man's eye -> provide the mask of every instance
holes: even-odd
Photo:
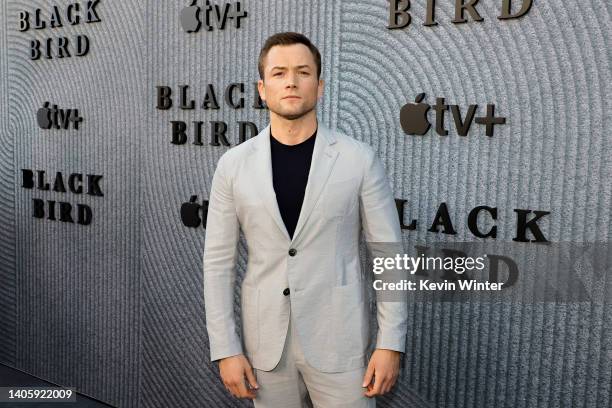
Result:
[[[278,76],[282,74],[279,72],[276,73],[272,76]]]
[[[307,75],[310,73],[306,72],[301,72],[301,74]]]

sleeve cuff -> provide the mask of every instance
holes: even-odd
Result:
[[[405,353],[405,335],[399,335],[391,336],[389,335],[385,336],[379,329],[377,336],[375,348],[378,349],[387,349]]]
[[[211,362],[217,361],[225,358],[237,355],[243,354],[242,346],[234,341],[233,343],[224,345],[225,346],[221,348],[215,347],[214,349],[211,345],[210,354],[211,358]]]

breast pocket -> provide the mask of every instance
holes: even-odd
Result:
[[[324,199],[320,211],[331,216],[343,216],[353,211],[356,207],[358,199],[358,178],[352,178],[346,180],[330,182],[327,186]]]

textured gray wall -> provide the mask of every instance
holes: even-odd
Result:
[[[7,282],[13,287],[14,313],[8,320],[15,340],[7,345],[13,350],[6,360],[20,369],[56,383],[72,384],[85,393],[120,406],[136,406],[138,402],[141,322],[140,213],[140,144],[146,135],[138,118],[142,118],[146,102],[143,91],[146,86],[142,72],[144,33],[135,27],[144,27],[144,3],[101,2],[98,10],[103,22],[41,30],[18,31],[18,14],[20,10],[51,9],[47,1],[2,2],[4,17],[2,24],[7,45],[3,50],[2,60],[8,67],[2,78],[7,87],[2,96],[5,101],[3,122],[9,131],[3,163],[11,168],[3,180],[10,181],[3,193],[8,202],[10,234],[1,240],[14,248],[5,259],[14,276]],[[59,170],[66,176],[73,172],[103,175],[101,186],[104,197],[24,189],[21,185],[21,169],[43,170],[52,175]],[[90,53],[84,57],[30,61],[28,45],[30,39],[87,34],[91,41]],[[93,210],[93,223],[87,226],[32,218],[32,198],[88,204]],[[36,112],[46,100],[63,108],[78,108],[84,119],[79,130],[42,130],[36,125]]]
[[[249,14],[238,30],[230,22],[224,30],[186,34],[180,27],[179,13],[188,2],[124,1],[101,0],[97,9],[103,22],[21,33],[17,28],[18,11],[50,7],[48,1],[8,1],[0,3],[0,328],[0,361],[54,382],[72,386],[99,399],[121,407],[245,406],[228,396],[209,360],[202,295],[201,263],[205,229],[184,227],[179,216],[180,205],[192,195],[207,199],[215,164],[227,147],[181,145],[170,144],[170,120],[226,121],[231,144],[237,143],[236,121],[252,121],[262,129],[268,113],[249,107],[255,89],[246,88],[247,109],[233,110],[223,102],[222,91],[230,82],[250,83],[257,80],[256,60],[259,48],[269,34],[288,30],[305,32],[321,50],[326,93],[319,111],[319,120],[375,147],[393,180],[395,197],[409,200],[405,216],[420,220],[416,231],[404,231],[407,244],[474,240],[464,222],[469,210],[480,204],[498,208],[498,242],[510,241],[514,235],[514,207],[551,211],[542,227],[552,242],[611,241],[611,196],[610,9],[607,1],[568,2],[536,0],[527,17],[503,22],[497,19],[501,1],[482,0],[477,7],[485,21],[455,26],[451,1],[438,0],[437,27],[423,27],[424,2],[412,1],[413,24],[402,30],[387,30],[387,1],[242,1]],[[612,407],[612,309],[609,303],[529,304],[518,299],[508,302],[412,303],[405,376],[392,394],[379,399],[380,406],[483,407]],[[438,96],[465,109],[468,105],[493,103],[507,122],[489,139],[480,126],[472,125],[469,137],[458,137],[447,112],[448,135],[406,136],[399,125],[399,108],[424,91],[430,104]],[[21,169],[103,174],[103,198],[21,189]],[[29,61],[28,40],[87,33],[92,47],[86,57]],[[207,83],[214,83],[222,109],[183,111],[174,107],[167,111],[156,110],[156,86],[187,86],[199,105]],[[89,204],[95,213],[92,225],[82,226],[32,218],[32,197]],[[85,119],[79,131],[40,130],[35,121],[36,110],[47,100],[64,108],[77,107]],[[426,232],[440,202],[447,202],[458,233],[451,237]],[[244,273],[247,249],[241,241],[238,271]]]
[[[0,32],[0,180],[0,229],[1,233],[0,239],[0,361],[15,365],[16,341],[15,335],[16,329],[16,285],[15,258],[16,242],[15,235],[16,231],[14,218],[15,188],[14,184],[15,176],[14,158],[15,141],[9,129],[8,110],[8,87],[9,81],[7,73],[8,65],[6,55],[7,44],[5,23],[6,8],[4,2],[0,8],[0,19],[3,23]]]

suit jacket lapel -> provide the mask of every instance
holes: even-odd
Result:
[[[322,191],[326,184],[334,164],[339,153],[332,145],[335,143],[335,139],[329,129],[319,123],[315,141],[308,180],[302,205],[297,225],[291,243],[295,243],[305,225],[315,206]]]
[[[260,187],[258,191],[266,209],[277,225],[280,231],[291,244],[295,243],[301,231],[304,227],[328,179],[339,152],[331,146],[335,143],[335,139],[329,129],[319,124],[315,141],[308,180],[305,192],[304,198],[297,225],[292,239],[290,238],[281,216],[273,185],[270,139],[270,124],[258,135],[258,139],[253,145],[255,152],[255,165],[253,170],[256,182]]]
[[[258,140],[253,145],[255,152],[254,174],[255,178],[254,182],[258,184],[258,191],[262,199],[264,206],[279,228],[281,232],[289,242],[290,240],[289,234],[282,219],[278,205],[273,185],[273,181],[271,157],[270,134],[270,124],[257,136]]]

